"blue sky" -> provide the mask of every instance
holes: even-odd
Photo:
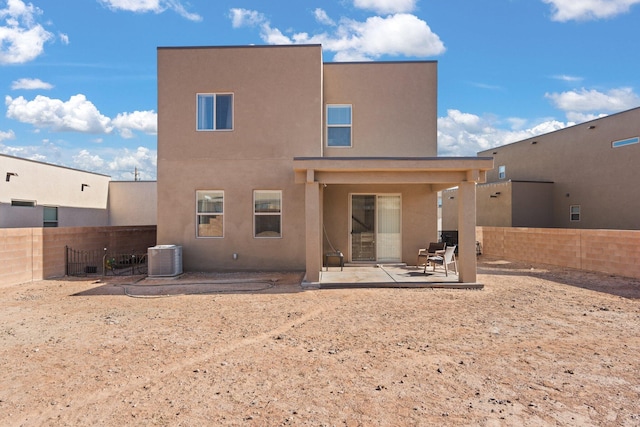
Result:
[[[440,156],[475,156],[476,152],[595,118],[640,106],[640,63],[639,46],[640,0],[339,0],[333,1],[187,0],[0,0],[0,90],[4,98],[0,114],[0,153],[106,174],[118,180],[132,180],[137,167],[140,179],[156,179],[157,104],[156,47],[307,43],[322,43],[325,61],[437,60],[439,73],[438,102],[438,139]]]

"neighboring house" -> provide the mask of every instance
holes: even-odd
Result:
[[[0,184],[0,228],[63,227],[134,225],[156,225],[157,185],[155,181],[133,181],[129,182],[111,181],[110,176],[0,154],[0,173],[2,177]]]
[[[640,159],[640,108],[633,109],[478,153],[479,156],[493,156],[496,168],[487,173],[487,183],[477,187],[477,226],[553,228],[608,229],[636,230],[640,228],[640,187],[638,183]],[[442,195],[443,215],[443,230],[456,229],[458,206],[457,189],[444,191]]]
[[[210,47],[158,47],[158,244],[182,245],[184,270],[306,270],[306,282],[318,282],[324,253],[340,249],[349,263],[400,262],[414,264],[418,249],[437,239],[437,191],[457,185],[462,189],[460,229],[460,281],[476,281],[475,236],[475,186],[493,166],[492,158],[437,158],[437,62],[323,63],[321,45]]]

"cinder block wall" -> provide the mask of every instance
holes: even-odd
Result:
[[[120,227],[72,227],[50,228],[24,228],[0,229],[0,286],[64,276],[65,272],[65,246],[80,250],[102,250],[107,247],[111,252],[132,252],[145,253],[148,247],[156,245],[156,226],[122,226]]]
[[[484,255],[526,262],[554,265],[627,277],[640,278],[640,230],[611,230],[536,228],[486,227],[477,227],[476,237],[482,244]]]

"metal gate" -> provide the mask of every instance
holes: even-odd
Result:
[[[110,253],[108,249],[87,251],[74,249],[67,246],[65,247],[66,271],[66,275],[71,276],[114,275],[138,275],[142,274],[146,275],[148,271],[147,258],[147,254],[134,252],[124,253]]]

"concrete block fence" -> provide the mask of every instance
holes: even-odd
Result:
[[[0,229],[0,286],[65,276],[65,247],[87,251],[108,249],[113,252],[146,252],[148,247],[155,246],[156,238],[156,226],[120,226],[116,227],[71,227],[49,228],[6,228]]]
[[[563,229],[543,228],[476,227],[476,239],[481,242],[483,254],[488,256],[525,262],[546,264],[640,279],[640,230]]]

